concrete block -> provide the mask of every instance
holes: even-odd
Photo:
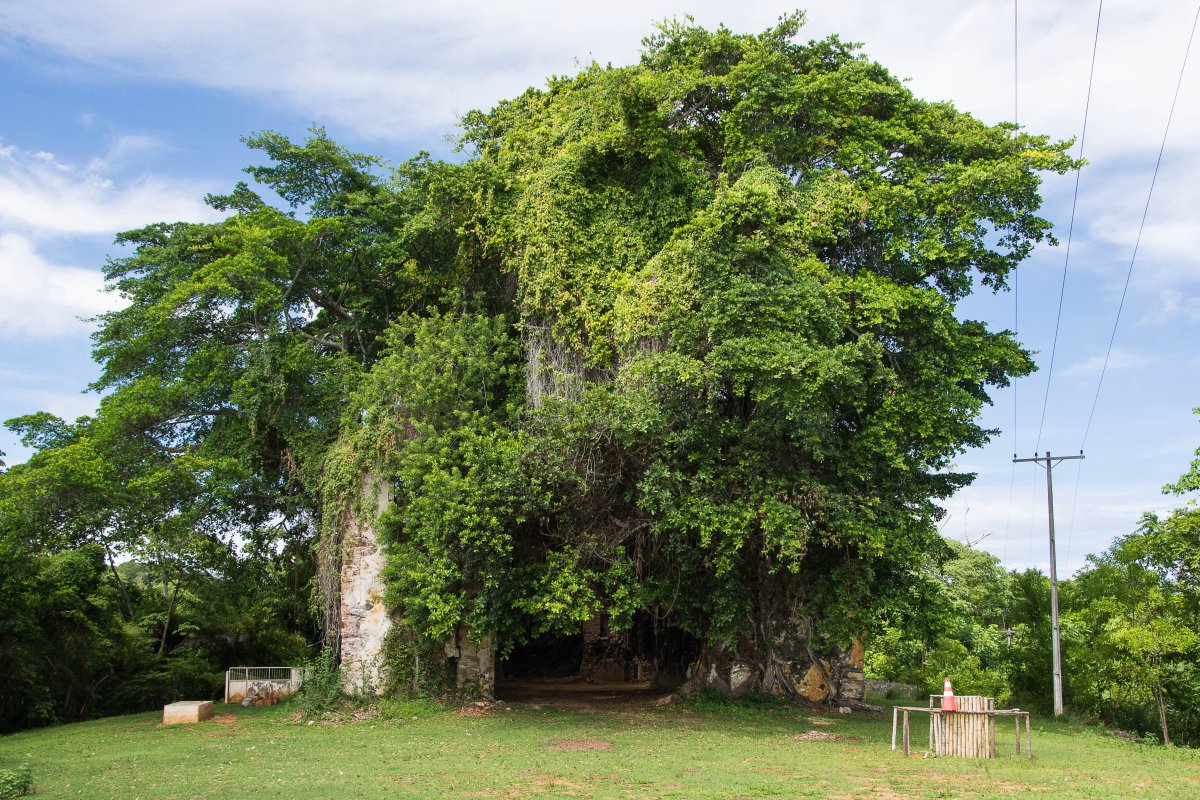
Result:
[[[164,706],[163,715],[163,724],[167,725],[183,723],[194,723],[210,719],[213,715],[213,701],[180,701]]]

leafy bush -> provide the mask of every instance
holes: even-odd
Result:
[[[26,762],[14,769],[0,769],[0,800],[19,797],[30,794],[32,790],[32,774],[30,764]]]
[[[338,707],[342,702],[345,695],[342,685],[342,677],[332,648],[326,647],[316,657],[304,662],[302,668],[304,679],[296,698],[305,716],[310,718],[319,716]]]
[[[959,695],[982,695],[994,697],[1001,706],[1008,703],[1010,692],[1006,676],[1001,669],[985,667],[979,655],[969,651],[961,641],[947,637],[939,637],[927,655],[927,660],[923,669],[918,672],[921,684],[931,694],[941,694],[944,680],[947,676],[952,678],[955,693]]]
[[[386,667],[382,690],[383,696],[411,699],[440,697],[451,689],[445,670],[442,644],[421,635],[403,623],[392,627],[384,639],[381,654]]]

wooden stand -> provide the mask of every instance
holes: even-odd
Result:
[[[940,700],[941,695],[933,695],[928,708],[898,706],[893,708],[892,751],[897,749],[897,729],[902,717],[901,729],[903,754],[907,756],[911,753],[910,713],[915,712],[930,713],[930,751],[937,755],[979,758],[996,758],[995,725],[996,717],[1014,717],[1016,754],[1021,755],[1021,718],[1025,721],[1025,740],[1027,757],[1033,758],[1029,712],[1018,709],[994,709],[994,698],[979,696],[957,696],[959,711],[944,711],[933,703],[935,698]]]

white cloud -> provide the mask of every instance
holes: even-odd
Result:
[[[198,182],[154,176],[143,176],[130,180],[119,180],[110,174],[118,163],[158,145],[147,137],[120,137],[104,156],[93,159],[85,169],[64,163],[48,152],[29,153],[12,146],[0,148],[0,225],[4,229],[54,236],[81,235],[102,235],[110,237],[119,231],[135,228],[159,220],[199,220],[216,218],[216,213],[202,202],[206,187]]]
[[[52,263],[38,254],[30,240],[18,234],[0,233],[0,285],[5,289],[0,294],[0,338],[24,337],[43,338],[70,336],[75,338],[87,333],[88,325],[80,320],[120,306],[122,302],[114,295],[103,292],[103,280],[99,271]]]
[[[91,173],[108,173],[130,166],[137,157],[144,157],[166,148],[165,143],[157,137],[144,134],[135,134],[125,133],[117,136],[111,141],[107,152],[102,156],[98,156],[89,161],[86,172]]]
[[[1161,356],[1153,356],[1136,353],[1115,347],[1107,357],[1107,368],[1109,372],[1121,370],[1134,370],[1157,364],[1163,360]],[[1105,364],[1106,355],[1099,353],[1069,365],[1063,372],[1064,376],[1079,377],[1091,377],[1099,375]]]
[[[1080,263],[1108,261],[1107,278],[1115,287],[1123,284],[1137,245],[1132,287],[1156,291],[1200,281],[1200,254],[1194,244],[1200,240],[1200,224],[1194,210],[1200,206],[1200,187],[1192,177],[1200,171],[1200,150],[1189,140],[1166,150],[1147,213],[1146,205],[1154,163],[1154,153],[1105,168],[1102,164],[1088,169],[1094,174],[1085,173],[1078,219],[1085,226],[1089,244]],[[1144,214],[1146,220],[1139,243],[1138,237]]]
[[[737,30],[757,31],[769,26],[786,6],[704,0],[616,0],[600,4],[575,4],[546,0],[500,3],[469,0],[452,4],[379,3],[372,0],[347,0],[335,12],[318,0],[275,3],[264,0],[182,0],[154,5],[136,0],[80,0],[45,3],[0,1],[0,30],[83,63],[155,81],[170,80],[234,91],[279,102],[298,112],[350,128],[361,135],[393,139],[450,127],[457,114],[517,94],[553,74],[574,71],[575,60],[626,63],[637,60],[640,39],[652,31],[652,21],[690,13],[708,27],[722,21]],[[866,45],[866,52],[912,82],[921,96],[952,101],[992,121],[1013,118],[1012,9],[1009,3],[951,0],[885,4],[809,0],[807,37],[835,32]],[[1097,154],[1135,142],[1154,147],[1179,65],[1193,8],[1190,0],[1176,0],[1148,5],[1130,0],[1114,0],[1105,5],[1092,111],[1091,152]],[[1020,7],[1022,117],[1032,128],[1067,137],[1079,132],[1095,16],[1091,4],[1040,4]],[[1183,141],[1200,131],[1200,118],[1178,120]]]
[[[127,180],[120,171],[139,157],[164,147],[155,137],[129,134],[114,138],[103,155],[95,157],[82,167],[61,161],[53,153],[24,151],[12,146],[0,147],[0,296],[0,337],[30,339],[81,337],[89,328],[79,320],[120,306],[118,297],[104,292],[100,271],[64,264],[44,254],[48,242],[67,242],[80,236],[101,236],[109,240],[115,233],[164,219],[213,220],[220,216],[201,201],[207,187],[199,182],[144,175]]]
[[[1200,297],[1185,293],[1178,289],[1166,289],[1159,294],[1159,306],[1142,321],[1149,323],[1166,323],[1181,317],[1191,322],[1200,322]]]
[[[100,397],[97,393],[78,391],[57,391],[50,389],[22,389],[14,391],[4,391],[0,397],[8,407],[21,409],[20,414],[31,413],[35,410],[48,412],[68,421],[73,421],[82,416],[94,416],[100,403]],[[2,448],[7,454],[4,460],[10,464],[22,462],[31,452],[17,444]]]

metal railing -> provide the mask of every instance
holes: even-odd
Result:
[[[227,670],[225,678],[225,703],[241,702],[248,697],[263,697],[278,698],[293,694],[299,687],[303,681],[302,669],[295,667],[234,667]]]

